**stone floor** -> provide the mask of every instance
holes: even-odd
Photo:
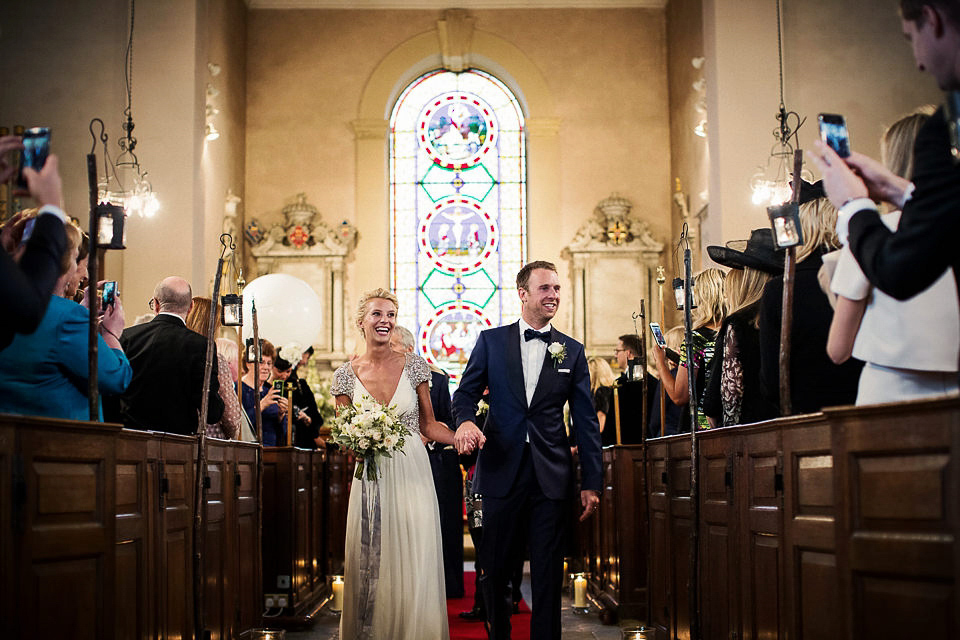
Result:
[[[621,626],[635,626],[637,621],[621,621],[620,625],[604,625],[600,622],[596,608],[592,608],[588,614],[580,614],[573,611],[571,597],[565,593],[562,608],[562,640],[619,640],[621,636]],[[310,631],[288,632],[286,636],[287,640],[335,640],[338,636],[338,617],[324,609],[318,616],[318,620]],[[529,578],[529,573],[525,573],[522,591],[528,604],[531,600]],[[466,563],[466,570],[473,571],[473,563]]]

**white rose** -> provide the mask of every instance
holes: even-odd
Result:
[[[369,449],[370,445],[370,443],[369,439],[364,437],[365,438],[360,438],[358,442],[358,446],[360,450],[364,450]]]
[[[393,449],[398,445],[399,437],[395,434],[388,434],[384,439],[384,445],[389,449]]]
[[[555,355],[559,354],[563,351],[564,347],[560,342],[553,342],[548,346],[548,350],[551,355]]]

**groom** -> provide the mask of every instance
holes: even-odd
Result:
[[[596,510],[602,485],[600,433],[590,391],[589,375],[583,345],[549,326],[558,309],[560,285],[554,264],[540,260],[524,266],[517,275],[518,293],[523,305],[519,322],[481,332],[451,404],[457,430],[454,439],[461,454],[481,446],[473,488],[483,496],[483,540],[479,553],[485,573],[480,582],[486,608],[489,638],[510,639],[510,593],[506,586],[516,557],[529,545],[533,599],[530,637],[559,640],[564,532],[574,478],[571,452],[563,421],[563,407],[568,401],[582,467],[581,522]],[[489,408],[483,432],[476,425],[477,402],[489,387]]]

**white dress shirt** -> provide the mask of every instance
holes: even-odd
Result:
[[[535,391],[546,354],[547,343],[540,339],[536,339],[527,341],[523,335],[528,328],[543,333],[552,331],[549,323],[544,327],[538,330],[533,328],[520,317],[519,322],[519,333],[521,357],[527,404],[529,408]]]

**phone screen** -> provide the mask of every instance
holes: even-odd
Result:
[[[849,136],[845,121],[843,116],[835,114],[819,114],[818,119],[821,139],[836,152],[839,156],[844,158],[850,156],[850,149]]]
[[[108,281],[104,283],[102,301],[104,306],[110,306],[114,305],[117,288],[117,281]]]
[[[29,167],[37,171],[41,170],[45,164],[50,151],[50,129],[42,127],[29,128],[24,132],[22,140],[24,148],[21,154],[21,161],[17,179],[17,187],[22,188],[28,188],[22,174],[23,167]]]
[[[665,347],[665,340],[661,328],[659,324],[655,322],[651,322],[650,327],[653,335],[656,342],[661,348]]]

